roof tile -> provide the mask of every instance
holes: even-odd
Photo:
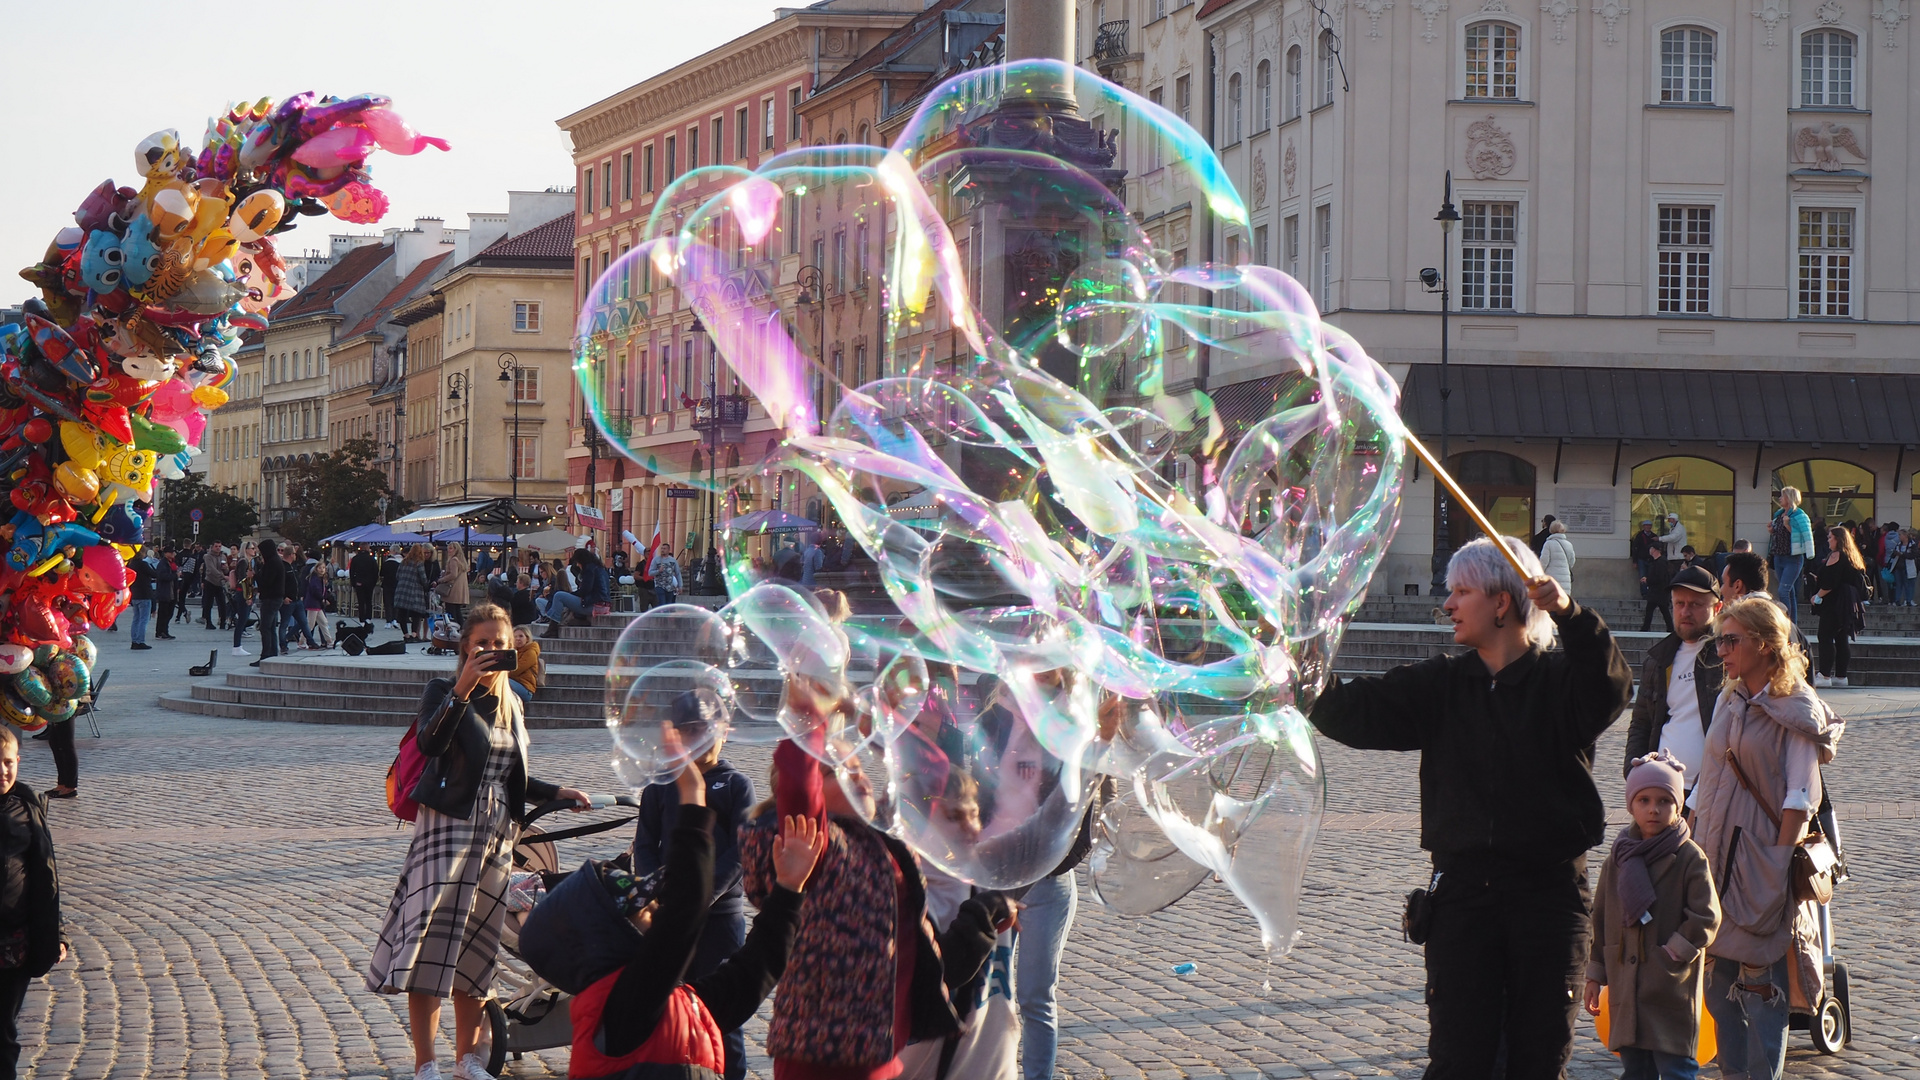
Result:
[[[369,244],[352,249],[338,259],[327,271],[292,298],[275,306],[269,317],[275,321],[330,311],[335,300],[391,256],[391,246],[381,244]]]
[[[574,249],[575,229],[575,212],[571,212],[518,234],[504,238],[485,249],[474,257],[475,261],[486,259],[565,259],[570,263]]]

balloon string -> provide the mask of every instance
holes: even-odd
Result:
[[[1407,443],[1420,459],[1425,462],[1448,492],[1465,508],[1478,528],[1491,540],[1522,580],[1530,585],[1537,580],[1521,563],[1486,516],[1435,457],[1412,432],[1405,433]]]

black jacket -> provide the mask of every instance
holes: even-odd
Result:
[[[1421,750],[1422,848],[1432,852],[1437,870],[1471,860],[1524,869],[1542,869],[1576,860],[1604,839],[1605,812],[1591,773],[1595,742],[1627,705],[1632,681],[1630,669],[1599,614],[1575,605],[1555,618],[1564,648],[1550,652],[1534,647],[1497,674],[1490,674],[1475,651],[1441,656],[1387,671],[1386,675],[1332,683],[1310,711],[1313,726],[1332,739],[1358,749]]]
[[[746,907],[737,835],[738,827],[756,802],[752,780],[723,759],[704,775],[705,804],[715,819],[712,840],[712,863],[713,915],[743,914]],[[672,783],[651,784],[642,791],[631,860],[636,874],[649,874],[664,867],[670,858],[671,838],[678,834],[680,811],[678,788]]]
[[[163,556],[158,559],[152,574],[152,598],[157,601],[170,600],[175,596],[175,586],[180,576],[179,571]]]
[[[379,569],[379,581],[383,590],[391,591],[396,588],[400,566],[399,560],[390,558],[383,561]]]
[[[485,764],[491,750],[490,731],[498,701],[477,686],[470,702],[461,702],[451,695],[452,680],[434,679],[428,683],[416,718],[415,737],[418,748],[428,759],[412,796],[417,803],[462,821],[471,817]],[[557,796],[559,786],[529,777],[523,745],[505,787],[514,820],[524,821],[525,801],[547,802]]]
[[[4,798],[18,798],[26,805],[33,840],[23,857],[26,874],[25,906],[27,914],[27,951],[24,969],[30,977],[37,978],[46,974],[58,960],[64,938],[59,895],[59,878],[52,837],[47,824],[45,799],[23,783],[16,782]]]
[[[1671,668],[1682,643],[1677,634],[1669,634],[1650,649],[1645,657],[1630,722],[1624,761],[1628,763],[1659,748],[1664,727],[1670,716],[1667,693]],[[1710,725],[1723,680],[1721,662],[1713,637],[1709,635],[1695,661],[1695,691],[1703,727]],[[1689,787],[1700,777],[1696,774],[1685,777]],[[1630,767],[1623,764],[1623,775]]]
[[[151,601],[154,597],[154,583],[155,567],[145,557],[135,559],[129,567],[131,574],[131,581],[129,587],[129,599],[135,601],[146,600]]]
[[[276,553],[262,554],[255,564],[254,577],[257,598],[263,602],[283,602],[288,596],[288,568]]]
[[[370,589],[380,583],[380,563],[371,553],[361,552],[354,555],[349,562],[349,582],[355,589]]]

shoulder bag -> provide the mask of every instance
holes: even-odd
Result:
[[[1809,814],[1808,821],[1811,831],[1798,842],[1792,855],[1789,877],[1794,900],[1825,904],[1831,901],[1834,886],[1833,871],[1838,861],[1828,840],[1821,831],[1817,814]],[[1726,750],[1726,760],[1742,786],[1761,808],[1778,831],[1782,817],[1760,794],[1749,780],[1739,764],[1733,749]]]

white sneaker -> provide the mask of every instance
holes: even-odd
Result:
[[[1815,688],[1825,688],[1831,686],[1831,681],[1828,677],[1816,673],[1813,678],[1813,684]]]
[[[442,1080],[442,1075],[438,1067],[437,1061],[430,1061],[417,1067],[415,1076],[415,1080]]]
[[[454,1080],[498,1080],[492,1074],[486,1071],[485,1062],[475,1054],[469,1053],[463,1057],[455,1069],[453,1076]]]
[[[1830,681],[1831,686],[1839,688],[1849,688],[1849,680],[1845,677],[1838,677]]]
[[[243,646],[235,646],[231,651],[231,655],[236,656],[250,656],[253,654]]]

